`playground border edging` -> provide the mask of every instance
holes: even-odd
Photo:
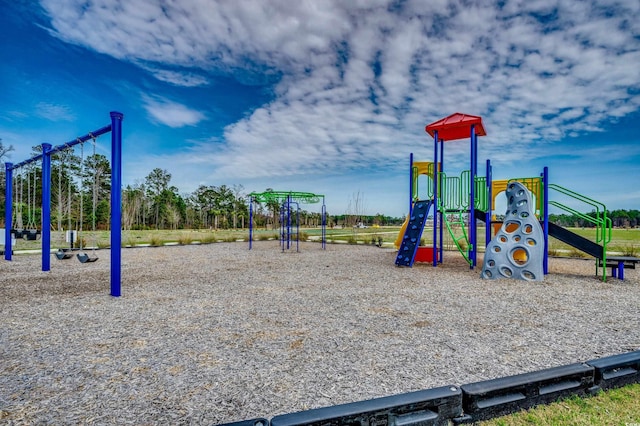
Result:
[[[285,426],[357,424],[361,425],[418,426],[465,424],[507,415],[539,405],[546,404],[572,396],[591,396],[601,391],[640,382],[640,350],[557,367],[457,386],[451,385],[333,406],[324,407],[275,416],[269,420],[265,418],[257,418],[222,424],[217,426]]]

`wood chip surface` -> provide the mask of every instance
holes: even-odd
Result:
[[[532,371],[640,349],[640,270],[626,270],[625,282],[610,278],[605,284],[595,277],[594,260],[550,259],[550,273],[543,282],[479,279],[479,268],[471,272],[457,252],[445,253],[444,263],[437,268],[420,263],[411,268],[394,267],[395,251],[376,247],[329,244],[324,252],[317,243],[301,243],[299,251],[281,252],[278,242],[260,241],[249,251],[247,243],[226,243],[122,250],[122,298],[109,297],[109,250],[96,251],[99,261],[90,264],[52,259],[51,272],[41,272],[40,255],[17,255],[12,262],[0,260],[0,424],[214,424],[275,415],[446,385],[456,385]]]

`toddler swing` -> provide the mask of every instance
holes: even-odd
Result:
[[[27,193],[28,199],[28,218],[27,229],[23,231],[23,237],[28,240],[33,241],[40,239],[41,235],[41,230],[37,229],[36,221],[35,216],[35,206],[36,192],[37,172],[35,168],[33,168],[33,185],[31,185],[31,180],[28,172],[27,175],[27,183],[28,189]]]
[[[96,176],[94,172],[92,188],[92,228],[94,240],[94,243],[90,254],[83,250],[83,239],[82,235],[83,229],[83,197],[81,193],[80,202],[80,214],[79,237],[78,239],[80,252],[77,255],[78,260],[82,263],[89,263],[97,261],[98,257],[95,253],[95,241],[96,243],[95,229],[96,197],[97,197],[96,190]],[[84,143],[80,144],[81,152],[81,176],[84,176],[84,148],[83,150]],[[93,148],[93,156],[95,160],[96,144],[96,138],[90,134],[92,138]]]
[[[68,229],[67,233],[68,237],[68,241],[70,244],[69,248],[64,248],[60,247],[55,254],[56,258],[59,260],[69,259],[73,257],[72,248],[73,250],[75,231],[71,231],[71,179],[69,175],[67,178],[68,182],[67,194],[68,198],[67,210],[68,224]],[[62,189],[62,170],[65,165],[64,156],[65,152],[60,152],[61,161],[58,170],[58,192],[59,196],[58,203],[58,218],[62,217],[61,193]]]

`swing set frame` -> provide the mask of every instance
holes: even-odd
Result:
[[[48,143],[42,143],[42,153],[16,164],[5,162],[6,173],[5,188],[6,199],[5,204],[5,241],[11,242],[11,226],[13,215],[13,171],[27,165],[38,161],[42,161],[42,172],[41,176],[42,192],[41,212],[42,216],[41,238],[42,246],[42,271],[50,271],[51,231],[51,155],[111,132],[111,194],[110,217],[111,256],[110,295],[116,297],[121,296],[121,250],[122,238],[121,234],[122,218],[121,204],[122,198],[122,127],[123,113],[114,111],[110,113],[111,124],[62,144],[54,147]],[[9,248],[4,250],[4,258],[8,261],[12,261],[12,250],[9,242]]]

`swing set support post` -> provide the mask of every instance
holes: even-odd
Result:
[[[6,176],[5,209],[5,242],[4,257],[6,261],[11,261],[12,251],[13,247],[11,238],[12,218],[13,214],[12,209],[13,185],[13,164],[8,162],[5,163]]]
[[[50,222],[51,218],[51,157],[50,152],[52,145],[48,143],[43,143],[42,145],[42,205],[41,209],[42,215],[41,239],[42,247],[42,271],[50,271],[50,252],[51,230]]]
[[[118,112],[111,112],[111,140],[112,144],[111,155],[111,164],[112,168],[111,181],[111,257],[110,295],[114,297],[121,297],[121,241],[122,211],[121,207],[122,195],[122,166],[121,162],[122,152],[122,126],[123,114]]]

